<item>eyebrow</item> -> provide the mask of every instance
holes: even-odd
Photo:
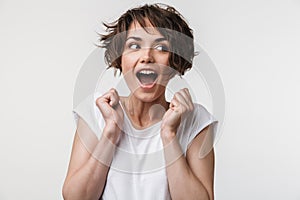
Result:
[[[130,39],[132,39],[138,41],[142,41],[142,38],[138,37],[130,36],[132,37],[128,37],[126,40],[126,41]],[[168,40],[164,37],[160,37],[162,38],[158,38],[153,41],[157,42],[165,41]]]

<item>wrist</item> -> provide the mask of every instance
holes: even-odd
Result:
[[[176,138],[176,131],[169,128],[162,128],[160,133],[161,135],[162,140],[164,144],[168,144],[169,143]]]
[[[109,140],[113,143],[114,143],[115,145],[118,140],[121,130],[121,128],[114,122],[110,122],[112,123],[106,123],[106,124],[103,130],[103,135]]]

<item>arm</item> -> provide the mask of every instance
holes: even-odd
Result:
[[[115,89],[112,89],[97,99],[96,103],[105,121],[105,125],[100,140],[99,140],[93,132],[83,120],[79,119],[73,145],[70,162],[67,175],[63,187],[63,197],[67,200],[82,200],[99,199],[104,189],[107,176],[109,169],[115,150],[115,146],[120,136],[121,130],[118,124],[122,124],[123,118],[123,113],[118,102],[119,102],[119,97]]]
[[[214,198],[213,190],[214,170],[214,152],[212,149],[204,158],[200,159],[199,156],[199,151],[202,144],[204,140],[206,134],[209,134],[210,129],[207,127],[199,133],[194,139],[192,143],[187,151],[186,157],[182,155],[179,159],[167,166],[167,174],[170,192],[173,200],[182,199],[188,199],[195,200],[193,199],[206,200],[213,200]],[[181,148],[176,137],[176,133],[169,131],[167,134],[166,131],[163,135],[162,140],[165,147],[165,158],[167,162],[172,160],[172,154],[174,157],[174,151],[178,156],[181,152]]]
[[[177,129],[181,122],[181,116],[186,113],[193,111],[194,107],[191,96],[188,89],[182,89],[175,93],[170,103],[170,106],[164,115],[161,127],[161,135],[164,148],[164,152],[167,168],[167,174],[170,192],[172,199],[176,200],[179,199],[188,199],[211,200],[214,198],[213,193],[214,165],[214,153],[212,149],[204,158],[200,159],[199,155],[201,146],[204,142],[205,137],[207,134],[211,135],[209,126],[203,130],[193,139],[192,143],[187,151],[186,156],[182,156],[182,151],[176,136]],[[178,158],[174,163],[174,158]]]
[[[97,158],[102,157],[106,157],[106,163],[110,163],[114,152],[114,147],[110,141],[103,136],[97,143],[92,154],[88,152],[86,148],[79,137],[79,135],[86,131],[85,134],[88,134],[89,129],[83,120],[79,119],[78,127],[81,127],[79,131],[78,128],[75,134],[69,166],[66,178],[63,187],[63,196],[65,200],[74,200],[78,199],[82,200],[87,199],[99,199],[102,193],[104,188],[107,175],[109,169],[109,165],[104,164],[98,161],[98,160],[92,156],[97,154]],[[102,135],[105,135],[106,130],[104,130]],[[100,156],[98,152],[102,152]]]

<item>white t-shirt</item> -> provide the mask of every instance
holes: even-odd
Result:
[[[171,199],[168,187],[168,182],[166,172],[163,146],[160,135],[160,129],[161,121],[151,126],[141,130],[134,128],[125,112],[124,117],[123,134],[121,134],[108,174],[105,188],[102,197],[103,200],[141,200],[164,200]],[[215,135],[217,122],[211,114],[200,104],[194,104],[195,108],[192,112],[184,116],[178,129],[176,135],[184,155],[186,155],[187,150],[192,141],[198,134],[202,130],[209,125],[212,125],[213,134]],[[99,139],[105,124],[100,112],[95,103],[96,97],[92,95],[74,109],[75,119],[78,119],[78,115],[85,121]]]

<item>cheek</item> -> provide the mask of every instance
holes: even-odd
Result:
[[[125,72],[126,72],[132,69],[134,65],[135,61],[134,57],[129,55],[122,55],[121,62],[122,71]]]
[[[169,54],[165,54],[167,55],[161,55],[158,57],[157,58],[157,63],[158,63],[165,66],[169,66]]]

